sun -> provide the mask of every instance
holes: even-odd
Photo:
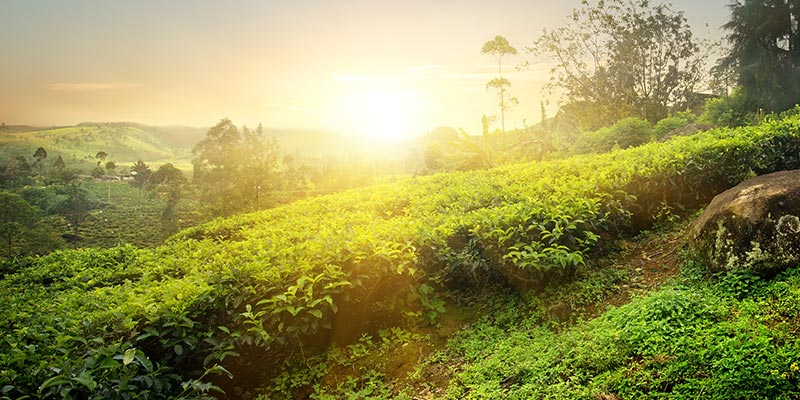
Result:
[[[364,82],[364,84],[351,88],[337,99],[339,116],[342,128],[350,133],[377,141],[390,142],[397,142],[412,138],[422,134],[420,126],[421,105],[419,95],[414,90],[396,85],[379,84]]]

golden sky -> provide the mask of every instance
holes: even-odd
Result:
[[[85,121],[134,121],[143,123],[209,126],[228,116],[236,123],[281,128],[308,128],[395,138],[419,135],[439,125],[461,127],[474,134],[480,133],[481,114],[497,114],[496,99],[484,86],[496,73],[495,59],[479,54],[482,44],[496,35],[504,35],[521,53],[505,62],[504,73],[520,103],[507,117],[506,127],[521,127],[525,118],[532,125],[540,120],[541,85],[548,80],[548,61],[534,59],[523,51],[545,29],[565,25],[567,12],[580,4],[579,0],[490,1],[376,0],[213,1],[33,0],[0,0],[0,120],[7,124],[70,125]],[[684,10],[695,32],[720,36],[719,26],[727,20],[726,0],[672,1],[675,9]],[[519,71],[514,67],[526,61],[532,62],[530,69]]]

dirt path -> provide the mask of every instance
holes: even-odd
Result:
[[[611,306],[618,307],[631,301],[632,297],[651,291],[656,290],[679,274],[681,261],[680,252],[687,223],[680,223],[670,229],[656,232],[634,240],[626,240],[620,243],[620,251],[601,261],[597,268],[615,268],[627,270],[630,277],[627,281],[619,285],[619,289],[599,302],[582,306],[580,316],[585,319],[595,318]],[[396,379],[414,388],[414,400],[423,400],[434,399],[440,396],[455,372],[461,366],[432,362],[422,368],[416,380],[408,380],[396,375]],[[451,335],[459,329],[449,325],[446,336]],[[432,349],[446,345],[440,336],[438,342]],[[420,354],[419,363],[423,363],[427,356]],[[421,381],[418,377],[424,377]]]
[[[683,237],[687,224],[680,225],[664,233],[652,234],[648,237],[638,241],[626,241],[622,243],[623,253],[621,257],[610,259],[619,268],[628,269],[631,279],[626,283],[621,285],[619,291],[594,306],[595,310],[601,312],[611,306],[619,306],[629,302],[632,296],[657,289],[665,283],[678,275],[681,261],[679,251],[684,242]]]

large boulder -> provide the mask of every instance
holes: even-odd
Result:
[[[697,220],[690,226],[689,239],[690,252],[697,259],[702,262],[713,272],[723,271],[748,270],[763,276],[771,276],[789,267],[800,264],[800,169],[773,173],[752,178],[716,196]]]

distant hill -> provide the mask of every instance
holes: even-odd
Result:
[[[119,163],[132,163],[140,159],[148,162],[164,160],[190,159],[190,147],[180,142],[178,133],[172,136],[164,134],[161,129],[133,123],[82,123],[76,126],[42,129],[32,128],[28,129],[14,128],[0,130],[0,159],[6,159],[20,155],[30,157],[38,147],[43,147],[54,160],[60,154],[68,164],[94,157],[98,152],[103,151],[109,155],[109,159]]]
[[[135,122],[82,122],[76,126],[96,126],[136,128],[146,132],[151,133],[160,140],[177,148],[184,150],[189,150],[197,143],[204,138],[208,128],[202,127],[194,127],[177,125],[163,126],[152,126]]]
[[[8,125],[2,124],[0,127],[0,134],[5,133],[21,132],[28,131],[33,131],[44,130],[54,128],[52,127],[48,128],[44,127],[37,127],[25,125]]]
[[[124,164],[133,163],[140,159],[148,163],[171,162],[187,167],[192,157],[191,149],[199,142],[204,139],[209,128],[205,127],[171,126],[151,126],[134,122],[83,122],[75,126],[41,128],[22,125],[0,127],[0,161],[19,156],[31,157],[38,147],[44,147],[48,153],[48,159],[54,159],[61,155],[67,164],[95,161],[94,156],[100,151],[107,152],[110,160]],[[287,129],[266,127],[263,134],[277,139],[282,153],[346,161],[397,160],[405,157],[410,142],[390,145],[379,140],[345,135],[329,131],[306,129]]]

